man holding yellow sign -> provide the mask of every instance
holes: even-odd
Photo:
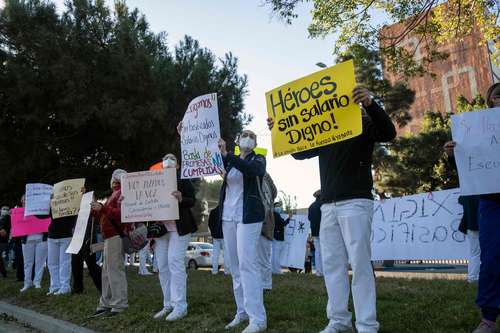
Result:
[[[350,291],[348,269],[350,263],[353,272],[352,289],[357,331],[364,333],[378,332],[379,326],[376,317],[376,299],[375,282],[371,261],[371,227],[373,212],[373,183],[371,165],[375,142],[387,142],[395,138],[396,130],[387,114],[374,100],[371,92],[362,87],[354,87],[354,68],[351,61],[321,71],[276,89],[266,94],[269,115],[268,124],[273,136],[273,153],[275,157],[291,153],[296,160],[319,157],[321,185],[321,221],[320,232],[323,272],[329,298],[327,309],[329,324],[321,333],[352,332],[352,316],[348,309]],[[358,104],[362,105],[362,114]]]

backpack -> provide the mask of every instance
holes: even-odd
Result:
[[[265,213],[261,234],[269,240],[273,240],[275,223],[274,218],[274,201],[277,195],[277,190],[275,185],[270,175],[266,172],[262,180],[262,185],[261,185],[259,177],[257,177],[257,182],[259,194],[260,198],[264,207]]]

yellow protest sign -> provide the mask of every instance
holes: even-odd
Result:
[[[355,86],[354,64],[351,60],[317,72],[274,89],[266,93],[266,103],[269,117],[274,119],[274,126],[272,130],[272,139],[273,157],[278,157],[327,145],[349,139],[360,135],[362,131],[362,117],[360,107],[352,101],[352,91]]]
[[[257,147],[253,149],[254,153],[258,155],[267,156],[267,149],[265,148]],[[240,153],[239,145],[238,147],[236,144],[234,152],[235,155],[239,155]]]
[[[83,193],[82,194],[82,189],[84,186],[85,181],[84,177],[79,179],[72,179],[63,181],[55,184],[54,187],[53,197],[51,201],[52,218],[55,219],[62,217],[70,216],[74,216],[78,215],[81,201]]]

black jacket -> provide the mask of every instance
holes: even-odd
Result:
[[[6,232],[6,236],[0,236],[0,243],[8,243],[9,241],[9,236],[11,228],[11,224],[10,215],[4,215],[0,217],[0,230],[4,230]]]
[[[319,235],[320,226],[321,220],[321,208],[322,202],[318,199],[316,199],[310,206],[308,210],[308,218],[310,222],[311,229],[311,233],[312,237],[318,237]]]
[[[460,196],[458,199],[459,204],[463,206],[463,215],[459,226],[459,230],[463,233],[467,233],[467,230],[478,231],[479,229],[478,225],[479,213],[479,196],[475,195],[471,195],[469,196]]]
[[[219,206],[216,207],[210,211],[208,221],[208,225],[210,230],[211,236],[214,239],[222,239],[223,237],[222,223],[220,223],[220,217]]]
[[[224,159],[224,163],[226,174],[221,188],[219,200],[220,214],[219,214],[222,221],[224,207],[223,206],[225,200],[227,183],[227,175],[233,167],[240,171],[243,175],[243,212],[242,223],[247,224],[263,222],[265,217],[265,209],[258,191],[257,178],[262,186],[262,180],[266,172],[266,161],[264,156],[255,154],[256,153],[252,152],[243,159],[229,152]]]
[[[372,191],[373,183],[371,165],[372,167],[372,157],[375,142],[388,142],[395,138],[396,134],[396,130],[389,117],[381,107],[374,101],[366,110],[367,115],[363,116],[362,124],[363,128],[361,135],[344,141],[310,150],[293,154],[291,155],[296,159],[305,159],[319,156],[319,161],[322,198],[322,202],[327,203],[360,198],[373,199]]]
[[[288,217],[285,221],[278,212],[273,212],[274,216],[275,225],[274,226],[274,240],[280,241],[284,241],[284,229],[287,224],[291,221]]]
[[[178,175],[178,189],[182,194],[182,201],[179,205],[179,220],[176,221],[177,232],[181,236],[196,232],[197,230],[197,226],[193,215],[191,209],[195,203],[195,191],[193,185],[189,179],[180,179],[179,174]]]
[[[68,238],[72,237],[77,218],[77,216],[67,216],[62,218],[52,219],[52,220],[49,226],[48,233],[48,238],[55,239]]]

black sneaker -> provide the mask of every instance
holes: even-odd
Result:
[[[113,317],[121,313],[121,311],[112,311],[108,312],[105,316],[107,318]]]
[[[102,316],[111,311],[108,310],[110,309],[99,309],[91,316],[89,317],[92,318],[97,318]]]

